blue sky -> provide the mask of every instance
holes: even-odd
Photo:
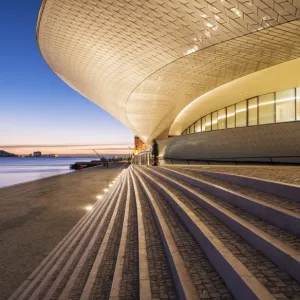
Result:
[[[130,130],[99,107],[74,91],[52,73],[40,55],[36,42],[35,35],[36,21],[41,0],[16,0],[14,1],[2,1],[0,12],[0,39],[1,43],[0,52],[0,148],[6,148],[3,146],[42,145],[65,145],[118,144],[133,145],[133,135]],[[17,147],[15,151],[22,152],[29,151],[29,148]],[[56,150],[60,153],[62,149]]]

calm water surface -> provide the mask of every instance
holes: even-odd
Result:
[[[14,157],[8,158],[4,157],[0,157],[0,188],[3,187],[34,180],[38,179],[71,172],[70,165],[77,161],[90,161],[96,158],[94,157],[78,158],[74,157],[70,158],[49,158],[45,157],[37,158],[24,157],[24,158]]]

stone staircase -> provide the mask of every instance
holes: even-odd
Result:
[[[300,187],[293,185],[244,176],[204,170],[187,166],[177,167],[142,167],[132,166],[122,172],[110,190],[57,246],[9,299],[142,299],[300,299]]]

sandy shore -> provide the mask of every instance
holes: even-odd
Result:
[[[96,195],[103,193],[103,190],[112,179],[120,172],[120,168],[124,164],[115,164],[104,170],[101,166],[76,172],[43,179],[0,189],[0,300],[5,299],[22,283],[47,255],[70,230],[86,212],[85,206],[94,204],[96,200]]]

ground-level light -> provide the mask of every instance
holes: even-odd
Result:
[[[85,207],[85,210],[90,211],[94,208],[93,207],[92,205],[89,205]]]

